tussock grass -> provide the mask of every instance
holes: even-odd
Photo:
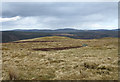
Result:
[[[94,39],[88,40],[78,39],[74,39],[63,37],[54,36],[52,37],[46,37],[31,39],[18,41],[16,42],[26,41],[25,43],[11,43],[3,44],[2,48],[6,48],[9,50],[3,50],[2,54],[3,64],[3,80],[36,80],[117,80],[118,78],[118,39],[116,38],[112,38]],[[83,46],[81,45],[85,45],[84,47],[67,49],[63,50],[42,51],[35,51],[31,49],[38,48],[53,48],[64,47]],[[35,41],[48,41],[46,42],[33,42]],[[50,41],[55,41],[53,42],[48,42]],[[30,42],[26,43],[28,42],[27,41],[32,41]]]
[[[97,68],[99,64],[97,64],[97,63],[93,61],[92,62],[90,61],[86,61],[88,62],[84,62],[84,67],[88,68],[89,69],[96,69]]]
[[[4,65],[3,68],[4,69],[3,72],[3,74],[6,70],[7,78],[10,80],[20,80],[19,73],[19,71],[16,66],[12,65]],[[3,75],[4,77],[4,74]]]
[[[2,50],[9,50],[9,48],[3,47],[2,46]]]

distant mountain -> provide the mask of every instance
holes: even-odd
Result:
[[[48,30],[44,29],[46,30],[33,29],[16,29],[14,30],[9,30],[12,31],[22,31],[27,32],[31,32],[44,31],[53,31],[51,30],[46,29]]]
[[[25,29],[27,30],[21,29],[9,30],[10,31],[18,31],[31,32],[69,32],[73,31],[71,32],[76,31],[80,31],[76,29],[66,28],[64,29],[59,29],[53,30],[45,29],[39,30],[41,29]]]
[[[90,30],[81,30],[69,28],[66,28],[62,29],[57,29],[53,30],[49,29],[21,29],[9,30],[6,31],[19,31],[32,32],[39,32],[37,31],[44,32],[49,32],[47,31],[54,32],[63,32],[67,31],[68,32],[73,31],[71,32],[76,31],[120,31],[120,29],[114,29],[110,30],[104,29]]]
[[[80,31],[76,29],[66,28],[64,29],[58,29],[55,31],[64,31],[62,32],[67,31]]]
[[[106,30],[107,29],[92,30],[80,30],[68,28],[64,28],[66,29],[61,29],[51,30],[47,29],[43,30],[36,29],[26,30],[19,29],[6,31],[2,31],[2,40],[3,44],[5,42],[17,41],[18,40],[28,39],[40,37],[51,36],[63,36],[72,38],[81,39],[94,39],[106,37],[118,37],[118,31],[120,31],[120,29]]]

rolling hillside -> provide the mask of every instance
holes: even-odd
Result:
[[[9,80],[13,79],[20,80],[118,80],[118,38],[111,38],[91,39],[75,39],[66,37],[54,36],[50,36],[48,37],[42,37],[30,39],[21,40],[8,43],[3,43],[2,49],[3,69],[3,80]]]
[[[52,36],[62,36],[78,39],[96,39],[106,37],[118,37],[118,31],[120,30],[83,30],[69,29],[65,29],[49,30],[39,30],[33,29],[35,30],[19,30],[3,31],[2,34],[2,41],[3,43],[8,42],[20,40],[35,38],[39,37]]]

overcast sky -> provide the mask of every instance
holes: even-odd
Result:
[[[117,29],[118,27],[118,3],[116,2],[70,2],[48,2],[33,2],[4,2],[2,5],[2,17],[0,17],[0,22],[2,22],[2,30],[6,30],[21,29],[58,29],[67,28],[84,29],[88,30],[93,29]]]

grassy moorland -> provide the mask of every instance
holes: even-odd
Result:
[[[15,79],[20,80],[117,80],[118,78],[118,38],[110,38],[94,39],[90,39],[86,40],[82,39],[75,39],[64,37],[54,36],[50,36],[52,37],[46,37],[30,39],[22,40],[14,42],[8,43],[3,43],[2,50],[3,68],[2,79],[5,80]]]
[[[42,37],[51,36],[59,36],[68,37],[76,39],[97,39],[107,37],[118,37],[118,35],[119,29],[109,30],[85,30],[69,29],[57,29],[55,30],[20,30],[16,31],[18,30],[14,31],[16,30],[6,31],[2,31],[2,42],[4,43],[20,40],[29,39]]]

